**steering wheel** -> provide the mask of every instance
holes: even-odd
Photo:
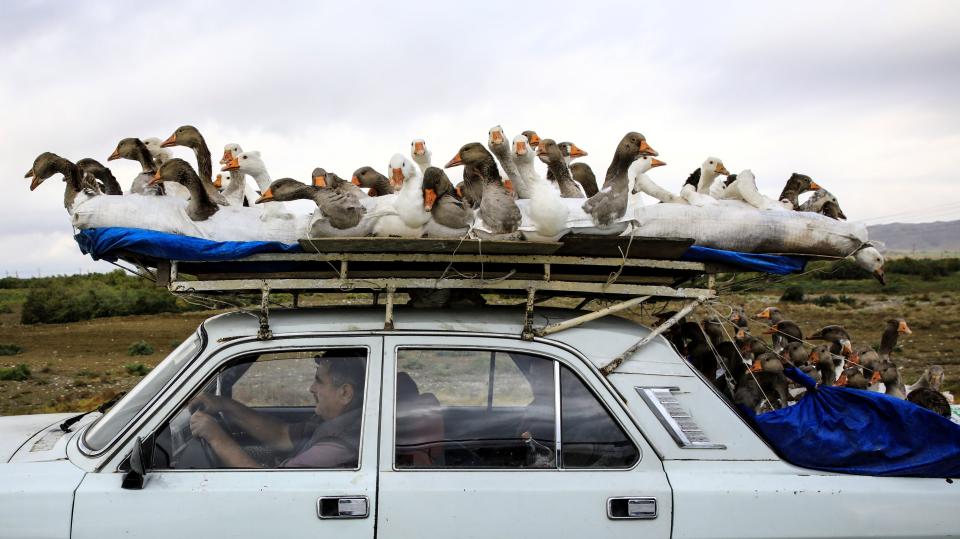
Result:
[[[219,468],[222,463],[215,451],[206,439],[198,437],[193,437],[198,443],[211,468]],[[214,414],[208,414],[218,425],[222,429],[226,432],[229,432],[226,426],[222,413],[219,412]],[[195,411],[206,411],[206,406],[202,403],[193,410]]]

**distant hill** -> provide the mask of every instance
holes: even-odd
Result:
[[[868,226],[869,239],[883,242],[888,250],[905,253],[914,252],[922,253],[941,252],[960,252],[960,220],[940,221],[928,223],[896,223]]]

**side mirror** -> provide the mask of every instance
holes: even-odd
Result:
[[[124,477],[122,483],[122,488],[126,489],[137,490],[143,489],[147,467],[147,463],[151,461],[150,455],[152,455],[153,435],[144,440],[139,437],[137,437],[131,454],[129,458],[129,468]]]

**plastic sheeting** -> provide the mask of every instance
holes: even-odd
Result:
[[[136,228],[110,227],[80,230],[75,238],[84,254],[89,254],[95,259],[116,260],[121,251],[125,251],[161,259],[188,261],[215,261],[234,260],[261,253],[285,253],[302,252],[298,244],[263,241],[216,241]],[[691,261],[720,262],[741,268],[746,271],[758,271],[777,274],[785,274],[802,271],[805,263],[804,258],[773,255],[759,255],[704,248],[693,246],[684,254],[683,259]]]
[[[809,389],[796,405],[754,416],[755,426],[784,459],[798,466],[832,472],[864,475],[937,478],[960,477],[960,426],[937,414],[907,401],[874,392],[828,386],[817,388],[814,380],[794,368],[786,368],[785,375]]]

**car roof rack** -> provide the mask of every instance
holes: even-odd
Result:
[[[194,261],[149,259],[131,253],[120,256],[144,269],[155,268],[156,283],[181,296],[239,294],[260,295],[260,338],[269,340],[269,294],[292,293],[297,308],[300,294],[370,292],[374,303],[379,306],[379,295],[386,294],[384,329],[392,329],[395,297],[397,292],[429,294],[439,290],[521,296],[526,298],[523,339],[541,337],[654,300],[684,300],[688,303],[680,312],[689,312],[697,305],[716,296],[715,274],[733,269],[717,264],[679,260],[694,240],[679,238],[648,238],[625,236],[580,236],[560,242],[536,242],[384,238],[326,238],[300,241],[303,252],[259,254],[236,260]],[[581,307],[593,299],[614,300],[613,304],[563,322],[535,328],[532,315],[538,301],[558,297],[582,297]],[[647,342],[676,322],[670,321],[655,328]]]

